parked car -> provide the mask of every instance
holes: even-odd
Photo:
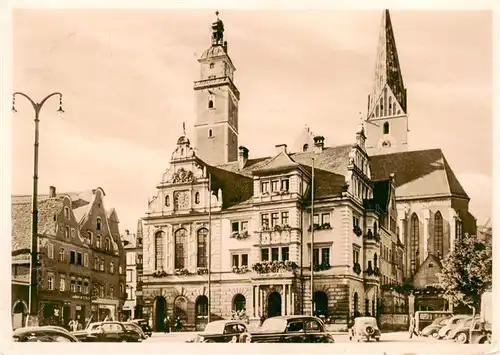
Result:
[[[248,332],[246,326],[242,321],[236,320],[217,320],[219,321],[214,321],[207,324],[204,331],[197,334],[194,339],[188,341],[186,342],[203,343],[213,343],[215,342],[220,343],[239,342],[241,334]]]
[[[448,319],[445,326],[440,329],[438,333],[438,339],[444,339],[448,334],[451,330],[451,329],[455,327],[461,319],[465,319],[470,317],[470,315],[466,315],[462,314],[460,315],[456,315]]]
[[[456,326],[451,329],[447,336],[447,339],[452,339],[457,342],[464,344],[469,341],[470,330],[473,324],[474,320],[480,318],[476,316],[477,317],[471,317],[462,319],[458,322]]]
[[[290,315],[288,316],[277,316],[266,319],[258,330],[254,332],[248,332],[241,334],[239,342],[268,343],[335,343],[333,336],[326,332],[323,322],[318,317],[298,315]]]
[[[149,324],[148,320],[144,319],[134,319],[130,321],[130,322],[134,323],[140,326],[145,334],[150,337],[152,336],[152,329]]]
[[[441,317],[434,320],[431,324],[427,326],[422,330],[420,335],[422,336],[429,337],[433,337],[437,338],[439,330],[447,324],[447,319],[451,318],[451,314],[450,316]]]
[[[127,330],[134,331],[144,340],[148,338],[148,336],[147,336],[139,325],[135,323],[129,322],[123,322],[123,324]]]
[[[72,333],[79,341],[86,342],[140,342],[143,340],[136,330],[127,330],[122,323],[114,321],[108,321],[104,322],[98,322],[90,323],[86,330],[76,331]]]
[[[372,317],[358,317],[354,319],[354,324],[352,329],[353,331],[353,339],[358,342],[363,339],[367,341],[374,338],[377,342],[380,341],[381,332],[377,324],[376,318]]]
[[[492,328],[492,323],[493,309],[492,305],[493,297],[491,291],[486,291],[481,297],[481,302],[479,319],[474,319],[469,335],[469,343],[474,344],[491,344]]]
[[[29,327],[17,328],[13,333],[12,337],[14,342],[78,342],[78,339],[74,336],[68,331],[63,328],[59,327],[47,326],[40,326],[38,327]]]

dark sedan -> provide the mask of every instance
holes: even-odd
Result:
[[[188,342],[203,343],[214,343],[216,342],[221,343],[240,342],[241,335],[247,333],[246,325],[242,322],[237,320],[217,320],[219,321],[214,321],[207,324],[204,331],[198,334],[194,339]]]
[[[134,323],[140,326],[145,334],[150,337],[152,336],[152,329],[149,324],[148,320],[144,319],[134,319],[130,321],[130,322]]]
[[[128,330],[121,322],[97,322],[95,323],[91,323],[85,330],[73,332],[73,335],[83,342],[141,342],[143,339],[136,330]]]
[[[78,339],[65,329],[59,327],[45,326],[41,326],[39,327],[29,327],[19,328],[14,331],[12,337],[14,342],[78,342]]]
[[[294,315],[288,316],[279,316],[266,319],[258,331],[249,333],[242,334],[240,342],[267,343],[334,343],[334,337],[326,332],[323,322],[319,318],[311,316]]]

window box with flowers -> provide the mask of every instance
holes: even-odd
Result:
[[[203,275],[208,274],[208,268],[204,267],[198,267],[197,270],[197,274],[199,275]]]
[[[250,270],[247,265],[243,265],[239,267],[235,266],[232,267],[232,272],[237,274],[241,274],[249,272]]]
[[[368,240],[375,240],[373,241],[378,242],[380,241],[380,237],[377,232],[376,234],[372,233],[371,229],[370,228],[365,236],[365,238]]]
[[[365,272],[369,275],[367,276],[379,276],[379,269],[378,267],[372,268],[372,267],[370,264]]]
[[[157,270],[153,271],[152,276],[155,277],[166,277],[167,275],[166,271],[162,269],[163,270]]]
[[[174,275],[179,276],[184,276],[189,275],[189,271],[188,270],[184,268],[179,268],[181,269],[174,269]]]
[[[353,270],[355,273],[359,275],[361,272],[361,267],[359,263],[354,263]]]
[[[259,274],[276,273],[288,272],[293,271],[299,267],[295,262],[291,261],[278,261],[269,261],[259,262],[253,265],[251,268]]]
[[[244,230],[240,232],[234,231],[231,234],[231,238],[236,238],[234,239],[241,240],[246,239],[250,236],[249,235],[248,231]]]
[[[358,237],[362,235],[362,230],[359,226],[355,225],[353,228],[353,231]]]
[[[328,261],[327,261],[320,264],[314,264],[313,269],[316,272],[320,271],[324,271],[330,269],[331,267]]]
[[[332,229],[330,223],[318,224],[315,223],[314,226],[314,230],[327,230]],[[309,226],[308,231],[311,231],[311,226]]]

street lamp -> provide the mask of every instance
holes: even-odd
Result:
[[[13,95],[12,112],[16,113],[15,102],[16,95],[26,98],[32,105],[35,112],[35,116],[34,120],[35,124],[34,162],[33,188],[32,205],[32,233],[31,248],[30,252],[31,256],[30,264],[29,315],[26,325],[38,325],[38,294],[37,286],[38,276],[37,272],[38,256],[38,208],[37,204],[38,188],[38,157],[39,135],[39,114],[43,106],[48,99],[54,96],[59,96],[59,107],[57,111],[62,114],[64,111],[62,107],[62,94],[58,92],[55,92],[47,96],[38,103],[34,101],[27,95],[21,92],[15,92]]]

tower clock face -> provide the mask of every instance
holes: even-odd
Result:
[[[185,209],[189,208],[189,197],[187,192],[176,192],[174,198],[175,209]]]

